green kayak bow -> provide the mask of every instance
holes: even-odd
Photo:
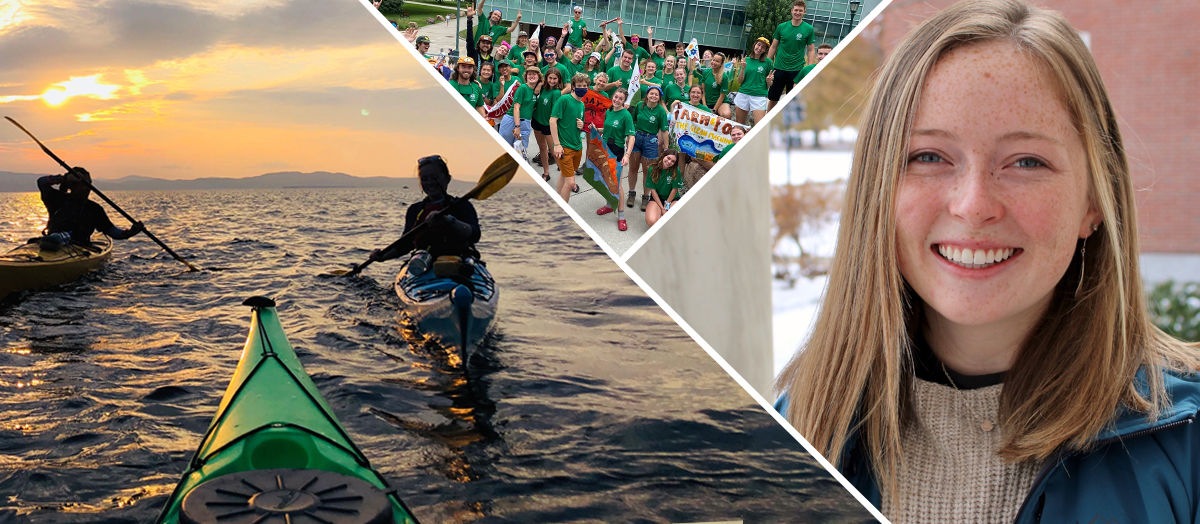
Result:
[[[198,449],[157,521],[161,523],[284,524],[417,523],[409,510],[348,436],[299,362],[284,333],[272,300],[254,296],[243,303],[254,308],[250,333],[231,382]]]

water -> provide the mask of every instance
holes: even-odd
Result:
[[[405,206],[420,197],[414,190],[329,190],[130,192],[109,194],[160,238],[206,271],[191,274],[143,237],[118,243],[108,268],[71,285],[20,296],[0,304],[0,522],[146,522],[154,520],[210,422],[244,345],[250,311],[239,302],[258,293],[272,297],[300,359],[355,441],[425,523],[539,523],[562,522],[657,523],[745,519],[749,522],[866,522],[870,515],[854,501],[537,188],[511,186],[478,206],[485,238],[479,247],[502,291],[495,332],[465,377],[458,363],[434,346],[407,343],[396,323],[398,300],[389,287],[399,262],[376,263],[357,278],[321,276],[332,269],[349,267],[398,236]],[[35,194],[0,194],[0,238],[3,250],[41,229],[45,215]]]

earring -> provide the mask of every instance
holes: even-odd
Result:
[[[1080,251],[1081,260],[1080,273],[1079,279],[1075,293],[1075,298],[1078,298],[1084,279],[1086,243],[1090,235],[1082,240],[1084,241]],[[1091,228],[1093,233],[1098,230],[1099,224],[1092,224]]]

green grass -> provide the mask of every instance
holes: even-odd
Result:
[[[382,13],[386,19],[397,22],[401,31],[406,27],[409,22],[415,22],[420,26],[427,26],[426,19],[455,12],[454,2],[446,0],[447,7],[443,8],[409,3],[405,5],[403,13],[389,12]],[[408,18],[402,17],[405,12],[409,14]]]

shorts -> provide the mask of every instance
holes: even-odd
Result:
[[[505,115],[502,120],[498,131],[502,139],[511,146],[517,139],[512,135],[514,130],[518,124],[512,115]],[[527,119],[522,119],[519,123],[521,134],[522,149],[528,149],[530,134],[531,136],[531,120]]]
[[[768,101],[767,97],[747,95],[739,92],[735,98],[735,107],[744,111],[752,111],[765,110],[767,109]]]
[[[582,156],[582,150],[574,150],[569,148],[563,147],[563,153],[561,158],[557,160],[557,164],[560,170],[560,176],[564,178],[569,177],[574,177]]]
[[[768,91],[768,100],[778,102],[784,93],[791,90],[794,86],[796,77],[799,75],[799,71],[788,71],[776,69],[774,72],[774,80]]]
[[[631,154],[640,152],[643,158],[651,160],[657,160],[659,153],[658,134],[652,134],[639,131],[636,133],[634,145]]]
[[[531,120],[531,126],[533,130],[541,133],[547,136],[552,136],[552,133],[549,124],[541,124],[535,120]]]
[[[613,140],[608,140],[607,145],[609,149],[618,159],[623,158],[625,151],[624,142],[618,143]]]

